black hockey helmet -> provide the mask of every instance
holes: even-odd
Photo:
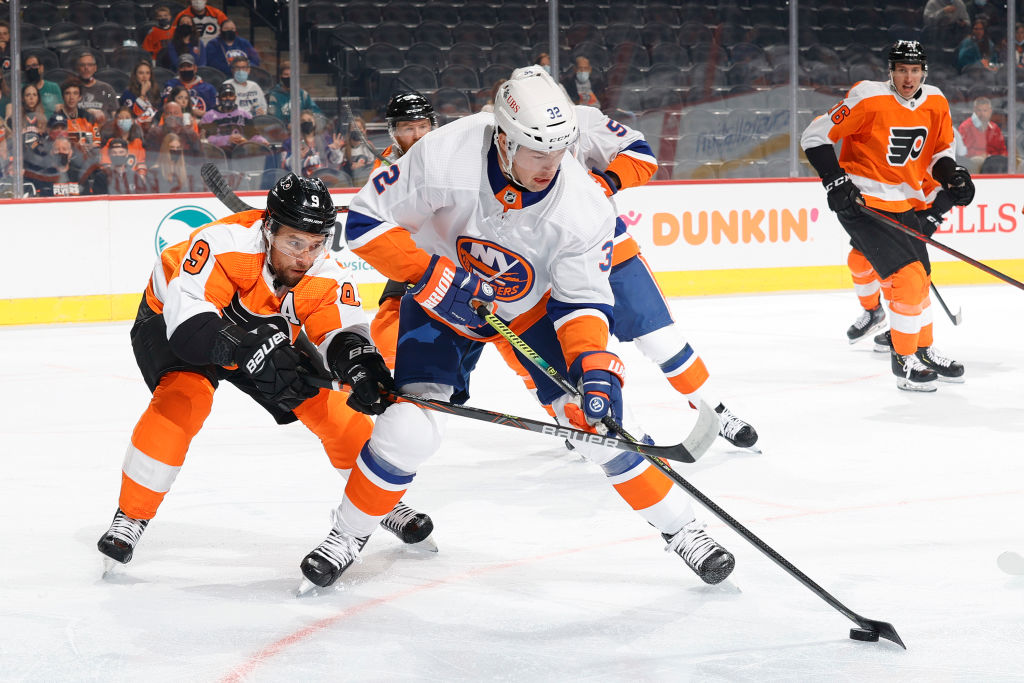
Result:
[[[897,40],[888,53],[888,62],[889,70],[894,71],[896,63],[913,64],[917,64],[921,65],[923,71],[927,73],[927,57],[921,42],[914,40]]]
[[[275,233],[280,225],[285,225],[307,233],[329,235],[333,232],[336,221],[336,210],[331,196],[323,181],[318,178],[305,178],[289,173],[277,181],[268,194],[265,220],[271,233]]]
[[[437,118],[433,106],[424,96],[416,92],[400,92],[392,96],[387,104],[385,117],[390,131],[392,131],[396,122],[424,119],[429,119],[432,127],[437,127]]]

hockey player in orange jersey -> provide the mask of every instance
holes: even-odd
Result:
[[[109,530],[99,539],[98,548],[108,559],[125,564],[131,559],[135,546],[179,472],[190,443],[211,411],[213,395],[220,379],[232,383],[269,411],[279,425],[301,420],[321,441],[334,467],[346,475],[372,431],[371,414],[381,414],[387,406],[379,388],[393,386],[390,373],[369,339],[368,324],[351,274],[330,257],[327,250],[337,217],[330,194],[320,180],[286,175],[269,192],[266,211],[243,211],[197,229],[188,240],[164,249],[155,267],[130,334],[137,363],[153,396],[132,435],[123,464],[119,506]],[[398,502],[380,524],[407,543],[421,543],[432,550],[430,518]],[[317,373],[326,367],[334,377],[351,387],[351,394],[312,388],[303,380],[303,372]],[[303,330],[308,338],[305,356],[293,344]]]
[[[828,192],[828,203],[851,238],[850,268],[866,283],[876,274],[889,305],[892,345],[891,368],[900,389],[912,391],[935,391],[935,380],[962,381],[963,365],[942,356],[932,347],[931,307],[928,295],[930,264],[924,243],[905,234],[880,227],[861,213],[860,205],[866,204],[921,232],[926,232],[915,212],[928,209],[944,189],[953,205],[968,205],[974,198],[974,187],[969,172],[954,161],[953,132],[948,102],[938,88],[923,84],[927,74],[927,58],[919,41],[897,41],[888,54],[890,81],[863,81],[856,84],[842,101],[811,122],[803,134],[801,144]],[[841,155],[837,160],[832,144],[843,141]]]

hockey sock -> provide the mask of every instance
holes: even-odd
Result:
[[[346,486],[343,500],[339,508],[339,521],[343,530],[359,537],[365,537],[374,531],[380,520],[390,512],[401,499],[416,474],[401,471],[383,459],[374,454],[367,443],[360,452]]]
[[[606,475],[618,494],[649,523],[665,533],[673,533],[679,529],[680,520],[692,519],[694,515],[689,500],[680,488],[674,486],[670,479],[638,454],[623,452],[601,465]]]
[[[122,469],[122,483],[118,507],[128,516],[137,519],[152,519],[183,464],[190,443],[211,411],[214,387],[204,376],[190,372],[171,372],[162,377],[146,410],[139,420],[132,435]]]
[[[917,352],[919,335],[922,325],[923,302],[927,296],[928,277],[921,262],[913,262],[903,267],[881,283],[889,302],[891,335],[895,352],[901,355],[909,355]]]
[[[294,410],[295,414],[304,425],[319,437],[333,466],[340,470],[348,470],[352,468],[361,449],[370,437],[373,429],[373,422],[369,416],[354,410],[346,404],[347,393],[324,389],[316,396],[305,401]]]
[[[848,258],[848,264],[854,285],[854,289],[859,299],[861,306],[866,310],[871,310],[879,306],[879,301],[881,286],[877,273],[862,253],[855,249],[851,249]]]

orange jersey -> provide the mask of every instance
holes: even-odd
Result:
[[[337,332],[349,330],[369,339],[369,321],[362,310],[355,282],[350,272],[329,256],[319,259],[293,289],[276,289],[268,267],[262,228],[262,209],[235,214],[197,229],[188,240],[166,248],[161,254],[146,291],[147,302],[153,310],[165,316],[169,338],[182,322],[198,314],[213,312],[251,330],[254,322],[275,322],[280,329],[289,328],[293,342],[303,327],[310,340],[324,352]]]
[[[393,163],[401,156],[395,148],[395,145],[389,145],[381,154],[381,156]],[[371,173],[379,169],[382,165],[382,160],[375,158]]]
[[[934,86],[922,85],[920,96],[908,102],[896,95],[888,82],[861,81],[852,88],[847,96],[825,114],[818,117],[804,131],[801,143],[803,150],[843,141],[839,163],[862,193],[868,206],[892,212],[926,209],[934,200],[940,185],[929,175],[935,161],[943,157],[954,158],[953,131],[948,102],[940,90]]]

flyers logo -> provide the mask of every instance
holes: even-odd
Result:
[[[457,239],[456,248],[459,264],[465,269],[478,275],[495,289],[495,298],[500,301],[514,301],[522,298],[531,291],[535,280],[533,266],[520,255],[506,248],[485,240],[464,236]]]
[[[924,127],[914,128],[890,128],[887,160],[891,166],[904,166],[909,161],[915,160],[920,156],[927,138],[928,130]]]

